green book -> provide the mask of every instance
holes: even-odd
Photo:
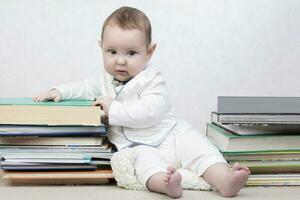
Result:
[[[21,125],[51,125],[55,126],[60,125],[68,126],[73,125],[96,126],[101,126],[101,116],[103,115],[103,111],[98,107],[92,106],[92,101],[78,100],[65,101],[57,102],[50,101],[42,102],[35,102],[30,98],[22,97],[18,98],[11,98],[5,97],[0,99],[0,124]]]
[[[214,124],[208,123],[207,126],[207,130],[206,134],[215,145],[219,148],[221,152],[236,152],[259,151],[265,151],[284,150],[282,151],[289,150],[300,150],[300,134],[288,134],[282,133],[284,134],[268,135],[236,135],[225,129],[218,126]]]
[[[250,175],[248,180],[247,181],[246,186],[300,186],[300,173],[268,173],[270,174],[264,173],[266,174],[252,174]]]
[[[300,160],[279,160],[277,161],[229,161],[230,166],[231,165],[234,165],[234,163],[238,162],[243,166],[247,166],[253,174],[260,173],[292,173],[290,172],[296,173],[294,172],[300,173]]]
[[[245,161],[281,161],[279,160],[285,161],[289,161],[296,160],[300,161],[300,150],[269,150],[265,151],[246,151],[238,152],[240,151],[232,152],[222,152],[223,155],[225,159],[229,162],[235,162],[240,161],[238,162]]]

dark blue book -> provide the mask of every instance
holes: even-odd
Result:
[[[97,167],[93,165],[83,164],[60,164],[47,164],[45,165],[2,165],[1,168],[2,170],[11,171],[67,171],[74,170],[78,171],[79,170],[96,170],[97,168]]]

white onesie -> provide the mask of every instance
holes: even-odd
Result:
[[[62,99],[93,99],[101,95],[114,98],[109,111],[109,126],[108,137],[112,143],[116,145],[117,149],[122,149],[126,147],[134,147],[137,154],[135,165],[136,173],[141,183],[145,185],[148,179],[157,172],[165,172],[169,165],[192,170],[200,177],[208,167],[218,162],[227,163],[215,146],[204,136],[191,127],[188,123],[177,119],[174,115],[168,100],[168,93],[166,84],[160,72],[152,66],[146,66],[144,70],[134,77],[124,85],[116,86],[113,83],[113,78],[103,70],[100,82],[92,79],[77,83],[73,83],[56,87],[62,95]]]

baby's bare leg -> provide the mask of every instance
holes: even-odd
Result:
[[[173,198],[178,198],[182,196],[181,177],[181,176],[176,170],[174,167],[168,167],[168,171],[166,172],[162,172],[155,174],[148,179],[147,183],[147,187],[150,191],[167,194],[168,195]]]
[[[249,176],[250,172],[250,171],[247,167],[243,167],[237,163],[231,168],[226,164],[224,163],[216,163],[210,167],[204,172],[203,177],[208,183],[214,186],[215,186],[222,196],[227,197],[232,197],[236,195],[239,191],[245,184]]]

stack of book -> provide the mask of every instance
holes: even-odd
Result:
[[[218,98],[218,107],[217,112],[212,112],[211,123],[207,123],[207,135],[219,149],[226,159],[231,165],[237,162],[250,168],[251,174],[246,185],[251,186],[290,185],[300,185],[300,97],[227,97],[223,96]]]
[[[101,117],[104,113],[99,108],[91,106],[92,101],[72,101],[50,102],[34,102],[29,98],[0,98],[0,152],[1,160],[2,178],[13,184],[74,184],[101,183],[108,182],[113,177],[110,165],[110,159],[114,153],[111,145],[106,138],[106,129],[101,123]]]

